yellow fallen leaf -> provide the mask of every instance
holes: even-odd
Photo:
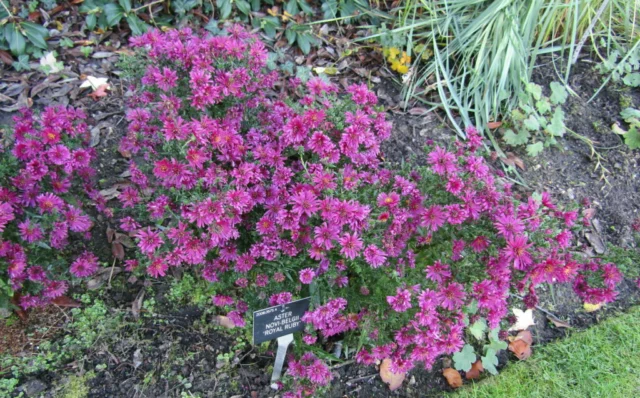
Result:
[[[602,307],[603,303],[592,304],[590,303],[584,303],[583,307],[586,312],[594,312],[598,310]]]
[[[338,72],[337,68],[333,67],[316,67],[312,70],[317,74],[321,74],[334,75],[338,74]]]
[[[513,312],[516,317],[516,322],[513,326],[508,329],[508,331],[515,331],[526,330],[530,326],[534,325],[533,313],[531,309],[528,309],[525,311],[515,308],[514,307]]]

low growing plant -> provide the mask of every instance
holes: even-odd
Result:
[[[621,277],[614,264],[581,263],[570,254],[578,211],[558,209],[547,193],[518,200],[510,185],[494,174],[479,151],[483,142],[476,128],[467,127],[468,141],[449,148],[429,146],[428,167],[387,168],[380,160],[380,143],[392,132],[384,112],[376,107],[376,96],[364,85],[352,85],[342,93],[337,86],[315,77],[302,86],[298,79],[290,79],[295,97],[278,96],[273,88],[279,74],[267,71],[267,51],[257,37],[234,25],[225,36],[202,36],[189,29],[161,32],[153,30],[131,40],[140,61],[147,65],[126,115],[130,127],[120,146],[121,153],[131,153],[131,185],[122,192],[120,201],[135,214],[121,219],[121,228],[137,237],[139,254],[128,262],[129,268],[156,278],[167,276],[175,266],[192,270],[214,285],[213,304],[238,327],[247,327],[252,310],[310,296],[313,308],[303,317],[308,327],[299,345],[316,353],[306,353],[288,369],[296,388],[286,396],[309,395],[332,378],[315,345],[339,337],[356,350],[356,360],[367,365],[390,357],[392,372],[407,372],[419,363],[429,368],[440,355],[457,355],[462,369],[478,352],[487,368],[496,367],[496,353],[505,346],[509,293],[522,293],[527,308],[537,305],[537,285],[569,282],[584,302],[599,303],[613,301]]]

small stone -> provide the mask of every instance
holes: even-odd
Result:
[[[409,385],[415,385],[416,383],[416,381],[415,376],[411,376],[409,383]]]
[[[18,390],[24,393],[28,397],[34,397],[38,394],[46,390],[47,386],[45,383],[37,379],[32,380],[28,381],[19,387]]]

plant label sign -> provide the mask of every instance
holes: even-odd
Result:
[[[267,308],[254,312],[253,321],[253,336],[254,344],[259,344],[266,341],[277,339],[278,345],[271,381],[272,383],[280,379],[282,370],[288,347],[293,340],[293,333],[304,330],[304,324],[302,318],[309,307],[310,301],[309,297],[289,303]],[[277,388],[276,384],[271,387]]]
[[[305,313],[309,309],[310,297],[285,304],[267,308],[253,312],[253,339],[255,345],[289,334],[303,330],[305,325],[301,319]]]

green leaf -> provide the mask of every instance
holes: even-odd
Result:
[[[568,93],[564,86],[557,82],[552,82],[550,85],[552,92],[550,99],[553,104],[564,104],[568,96]]]
[[[465,313],[471,315],[475,315],[478,310],[478,304],[477,300],[474,299],[470,304],[465,307]]]
[[[508,346],[507,343],[499,338],[499,332],[500,328],[495,328],[490,331],[488,335],[490,343],[489,345],[485,345],[485,350],[491,349],[497,352],[507,349]],[[541,200],[541,195],[535,192],[533,196],[537,194],[538,198],[535,200]]]
[[[542,152],[544,148],[544,146],[542,142],[538,142],[536,143],[527,145],[526,150],[529,156],[535,157],[536,156]]]
[[[24,36],[19,32],[18,27],[14,22],[6,23],[4,32],[5,38],[9,44],[9,48],[14,55],[21,55],[25,53],[26,45],[26,41]]]
[[[303,12],[310,15],[314,13],[314,9],[305,1],[307,0],[298,0],[298,4]]]
[[[303,33],[298,33],[296,38],[297,40],[298,47],[301,49],[304,54],[308,54],[310,52],[311,48],[311,42],[312,38],[309,34]]]
[[[45,39],[49,36],[47,29],[37,24],[29,22],[22,22],[21,25],[24,30],[26,36],[32,44],[42,49],[47,49],[48,47]]]
[[[245,0],[236,0],[235,3],[237,8],[241,13],[245,15],[249,15],[251,12],[251,6],[249,2]]]
[[[564,123],[564,118],[565,114],[560,107],[557,107],[552,118],[551,123],[546,126],[546,130],[553,136],[558,136],[562,137],[566,130]]]
[[[496,375],[498,372],[496,367],[499,362],[495,350],[489,348],[487,351],[485,356],[481,357],[483,368],[493,375]]]
[[[16,71],[23,71],[30,70],[31,68],[29,64],[29,56],[24,54],[18,56],[18,61],[14,61],[12,64]]]
[[[527,130],[523,129],[517,134],[512,130],[510,129],[505,132],[503,137],[504,141],[509,145],[514,146],[526,144],[529,140],[530,134]]]
[[[511,118],[515,121],[522,121],[525,119],[525,115],[519,110],[518,109],[514,109],[511,113]]]
[[[232,5],[231,0],[217,0],[217,2],[216,3],[220,11],[220,18],[222,19],[226,19],[231,15],[232,9]]]
[[[548,113],[551,109],[551,105],[548,99],[544,98],[536,102],[536,107],[538,111],[540,114],[544,114]]]
[[[95,14],[88,14],[85,19],[86,24],[88,29],[92,32],[95,28],[97,22],[97,18]]]
[[[625,142],[625,143],[631,150],[640,148],[640,133],[638,129],[635,125],[631,127],[627,133],[623,135]]]
[[[523,125],[529,130],[534,131],[538,131],[540,127],[540,125],[535,115],[531,114],[528,118],[523,121]]]
[[[135,36],[143,34],[147,29],[147,25],[139,18],[135,15],[135,14],[131,13],[126,16],[126,19],[133,35]]]
[[[285,7],[285,11],[292,15],[296,15],[299,13],[299,9],[297,4],[297,0],[290,0],[286,3]]]
[[[487,323],[485,319],[484,318],[480,318],[469,327],[468,330],[477,340],[482,340],[484,336],[484,334],[487,329]]]
[[[528,83],[526,87],[526,91],[528,92],[533,96],[535,100],[540,100],[542,95],[542,87],[534,83]]]
[[[132,8],[131,4],[131,0],[119,0],[118,2],[126,14],[130,12]]]
[[[626,75],[625,75],[623,79],[622,80],[625,85],[632,87],[636,87],[640,86],[640,73],[630,73]]]
[[[124,15],[124,11],[123,8],[116,4],[111,3],[104,6],[104,11],[107,20],[107,24],[111,27],[116,26],[120,22]]]
[[[620,114],[623,119],[628,123],[632,123],[629,121],[634,118],[640,120],[640,110],[635,109],[630,107],[627,108],[620,112]]]
[[[462,350],[458,352],[453,355],[454,366],[456,370],[467,371],[471,369],[472,364],[476,361],[476,357],[473,346],[466,343]]]
[[[285,37],[287,38],[289,45],[291,45],[296,42],[296,37],[297,35],[295,30],[291,29],[286,29],[285,32]]]

